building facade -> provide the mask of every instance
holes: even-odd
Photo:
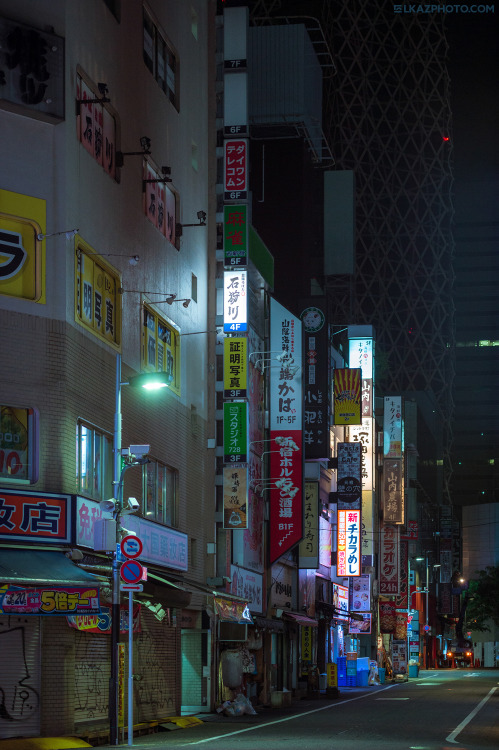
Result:
[[[31,598],[32,607],[15,606],[16,597],[3,597],[1,635],[10,656],[2,680],[5,716],[0,723],[0,736],[81,734],[107,724],[113,696],[108,687],[115,641],[126,639],[124,621],[112,638],[108,611],[117,586],[110,573],[116,549],[94,544],[94,521],[107,517],[101,501],[136,498],[140,511],[123,517],[122,526],[143,539],[142,563],[148,570],[142,593],[137,592],[135,717],[140,722],[180,713],[183,703],[205,711],[211,702],[210,650],[206,579],[214,570],[207,544],[213,543],[214,464],[208,441],[214,437],[214,293],[209,282],[209,256],[215,245],[213,197],[208,189],[215,162],[209,147],[212,75],[206,61],[213,60],[213,7],[207,2],[92,2],[7,3],[1,7],[2,66],[5,76],[0,115],[2,124],[0,214],[2,272],[0,286],[2,412],[0,550],[3,592],[16,591]],[[159,394],[139,393],[132,378],[140,373],[161,373],[169,386]],[[57,594],[51,618],[37,600]],[[19,695],[29,673],[28,700]],[[124,723],[122,688],[117,718]],[[81,603],[91,586],[93,606]],[[181,657],[195,650],[196,660]]]

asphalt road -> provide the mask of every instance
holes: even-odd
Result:
[[[488,750],[499,748],[499,670],[463,670],[426,671],[408,682],[364,688],[341,689],[341,698],[331,701],[323,699],[296,702],[291,709],[280,711],[267,710],[251,717],[226,718],[206,716],[203,724],[195,727],[138,738],[134,742],[134,747],[171,750],[333,750]]]

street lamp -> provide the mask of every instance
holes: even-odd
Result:
[[[173,378],[166,372],[157,372],[141,374],[123,382],[121,378],[121,354],[116,354],[116,363],[115,410],[113,440],[113,493],[116,500],[113,516],[116,522],[116,546],[113,551],[112,562],[112,611],[111,634],[111,673],[109,691],[109,708],[110,744],[119,745],[118,730],[118,696],[119,679],[118,647],[120,632],[120,578],[118,552],[118,547],[121,540],[120,535],[120,522],[123,511],[123,483],[125,471],[132,466],[142,465],[148,462],[146,455],[149,451],[149,446],[132,446],[125,452],[125,464],[121,467],[122,457],[122,433],[121,388],[125,385],[153,390],[168,386]],[[133,622],[129,621],[128,627],[133,628]]]

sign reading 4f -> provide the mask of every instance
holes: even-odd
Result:
[[[0,294],[25,299],[36,302],[45,302],[44,257],[44,242],[38,240],[38,235],[45,233],[46,204],[44,200],[6,191],[0,189]]]

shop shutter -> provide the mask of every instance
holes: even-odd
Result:
[[[167,617],[160,621],[143,606],[141,616],[141,632],[134,640],[134,673],[137,678],[134,682],[136,713],[134,722],[143,722],[180,714],[180,630],[170,624]]]
[[[110,635],[93,634],[88,632],[75,630],[75,722],[79,724],[97,721],[108,721],[108,714],[111,646],[111,639]]]
[[[40,618],[36,616],[25,617],[21,615],[13,616],[3,615],[0,619],[0,652],[2,660],[0,675],[0,739],[18,736],[31,737],[40,735],[41,655],[40,640]]]

